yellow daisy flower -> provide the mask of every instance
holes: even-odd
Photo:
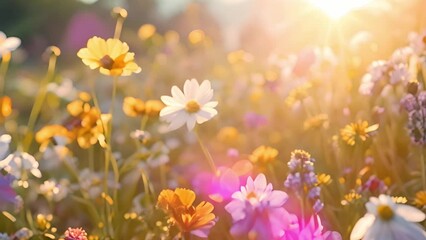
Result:
[[[267,146],[262,145],[255,149],[251,155],[249,157],[250,161],[251,161],[254,163],[269,163],[275,161],[279,153],[277,149]]]
[[[139,73],[141,69],[134,61],[134,53],[129,52],[129,46],[117,39],[112,39],[112,38],[105,40],[99,37],[93,37],[87,41],[87,48],[83,48],[78,51],[77,56],[81,58],[84,64],[88,66],[92,69],[99,69],[102,74],[113,76],[128,76],[134,73]]]
[[[359,122],[346,125],[343,129],[340,130],[340,133],[342,140],[351,146],[354,146],[356,142],[362,141],[362,142],[366,141],[369,136],[370,133],[376,131],[380,125],[376,124],[369,126],[367,121],[359,121]]]

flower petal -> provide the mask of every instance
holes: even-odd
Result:
[[[372,225],[375,219],[374,215],[372,214],[366,214],[366,215],[358,220],[351,232],[350,237],[351,240],[358,240],[363,238],[367,231]]]

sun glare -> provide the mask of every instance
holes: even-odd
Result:
[[[325,13],[330,17],[334,19],[337,19],[343,16],[352,11],[360,8],[364,6],[372,0],[309,0],[310,3]]]

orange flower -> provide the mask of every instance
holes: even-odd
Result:
[[[376,124],[369,126],[367,121],[359,121],[356,123],[352,123],[347,125],[342,129],[340,130],[340,134],[342,138],[342,140],[348,144],[349,145],[354,147],[355,143],[360,141],[362,142],[366,141],[368,137],[369,137],[371,132],[373,132],[377,130],[379,126],[380,125]]]
[[[1,121],[5,119],[7,117],[11,115],[12,111],[12,103],[11,98],[7,96],[4,96],[0,98],[0,119]]]
[[[134,117],[140,116],[144,114],[145,112],[145,102],[140,99],[132,97],[125,97],[123,103],[123,111],[127,116]]]
[[[275,161],[275,160],[279,153],[277,149],[271,147],[265,146],[262,145],[254,150],[252,154],[249,157],[250,161],[251,161],[254,163],[269,163]]]
[[[58,125],[49,125],[44,127],[37,132],[35,136],[35,140],[40,144],[40,151],[44,151],[48,145],[51,141],[53,139],[56,137],[59,137],[68,142],[72,139],[72,135],[64,126]]]
[[[210,228],[215,224],[214,220],[215,216],[212,212],[214,208],[211,203],[203,201],[195,207],[192,205],[195,199],[195,193],[189,189],[178,188],[173,191],[168,189],[161,192],[158,198],[157,206],[167,212],[173,223],[177,225],[183,234],[192,232],[192,234],[202,237],[207,237]]]

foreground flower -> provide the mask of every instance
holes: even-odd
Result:
[[[418,240],[426,239],[426,232],[418,225],[411,222],[422,222],[425,218],[425,214],[416,208],[406,205],[394,203],[391,197],[383,194],[378,197],[380,198],[371,197],[369,202],[365,204],[368,211],[355,225],[351,233],[350,238],[352,240],[362,239],[369,240]]]
[[[13,51],[19,47],[21,43],[21,41],[19,38],[15,37],[7,37],[4,33],[0,31],[0,57]]]
[[[214,208],[211,203],[203,201],[195,207],[192,205],[195,199],[195,193],[189,189],[178,188],[173,191],[168,189],[161,192],[158,198],[157,206],[159,207],[168,213],[173,223],[179,227],[181,233],[185,235],[190,233],[200,237],[206,238],[211,228],[215,224],[214,220],[215,216],[212,212]]]
[[[196,79],[191,80],[186,80],[184,86],[184,91],[182,92],[177,86],[173,86],[171,90],[172,96],[162,96],[161,99],[166,106],[166,107],[161,110],[160,115],[161,118],[170,124],[168,129],[171,131],[177,129],[186,123],[188,130],[192,130],[195,126],[196,123],[201,124],[213,118],[217,113],[215,108],[219,102],[211,100],[213,96],[213,91],[209,80],[204,80],[200,86]]]
[[[88,66],[92,69],[99,69],[102,74],[113,76],[129,76],[133,73],[139,73],[141,69],[134,61],[134,53],[129,52],[129,46],[117,39],[109,39],[105,40],[99,37],[93,37],[87,41],[87,48],[83,48],[78,51],[77,56],[81,58],[84,64]]]
[[[357,143],[366,141],[369,137],[371,133],[377,130],[379,126],[380,125],[376,124],[369,126],[367,121],[359,121],[359,122],[346,125],[343,129],[340,130],[340,134],[342,138],[342,140],[348,144],[348,145],[353,146]]]
[[[64,240],[87,240],[87,233],[81,228],[68,228],[65,233],[65,237]]]
[[[267,182],[264,174],[260,174],[253,180],[250,176],[247,180],[246,186],[242,186],[240,191],[235,192],[232,196],[233,200],[224,207],[230,213],[234,222],[230,232],[234,235],[242,235],[251,232],[255,233],[258,237],[258,239],[274,239],[282,237],[285,235],[285,231],[290,228],[290,226],[296,223],[297,225],[297,220],[295,216],[288,213],[283,207],[288,197],[284,191],[274,190],[272,184]]]

